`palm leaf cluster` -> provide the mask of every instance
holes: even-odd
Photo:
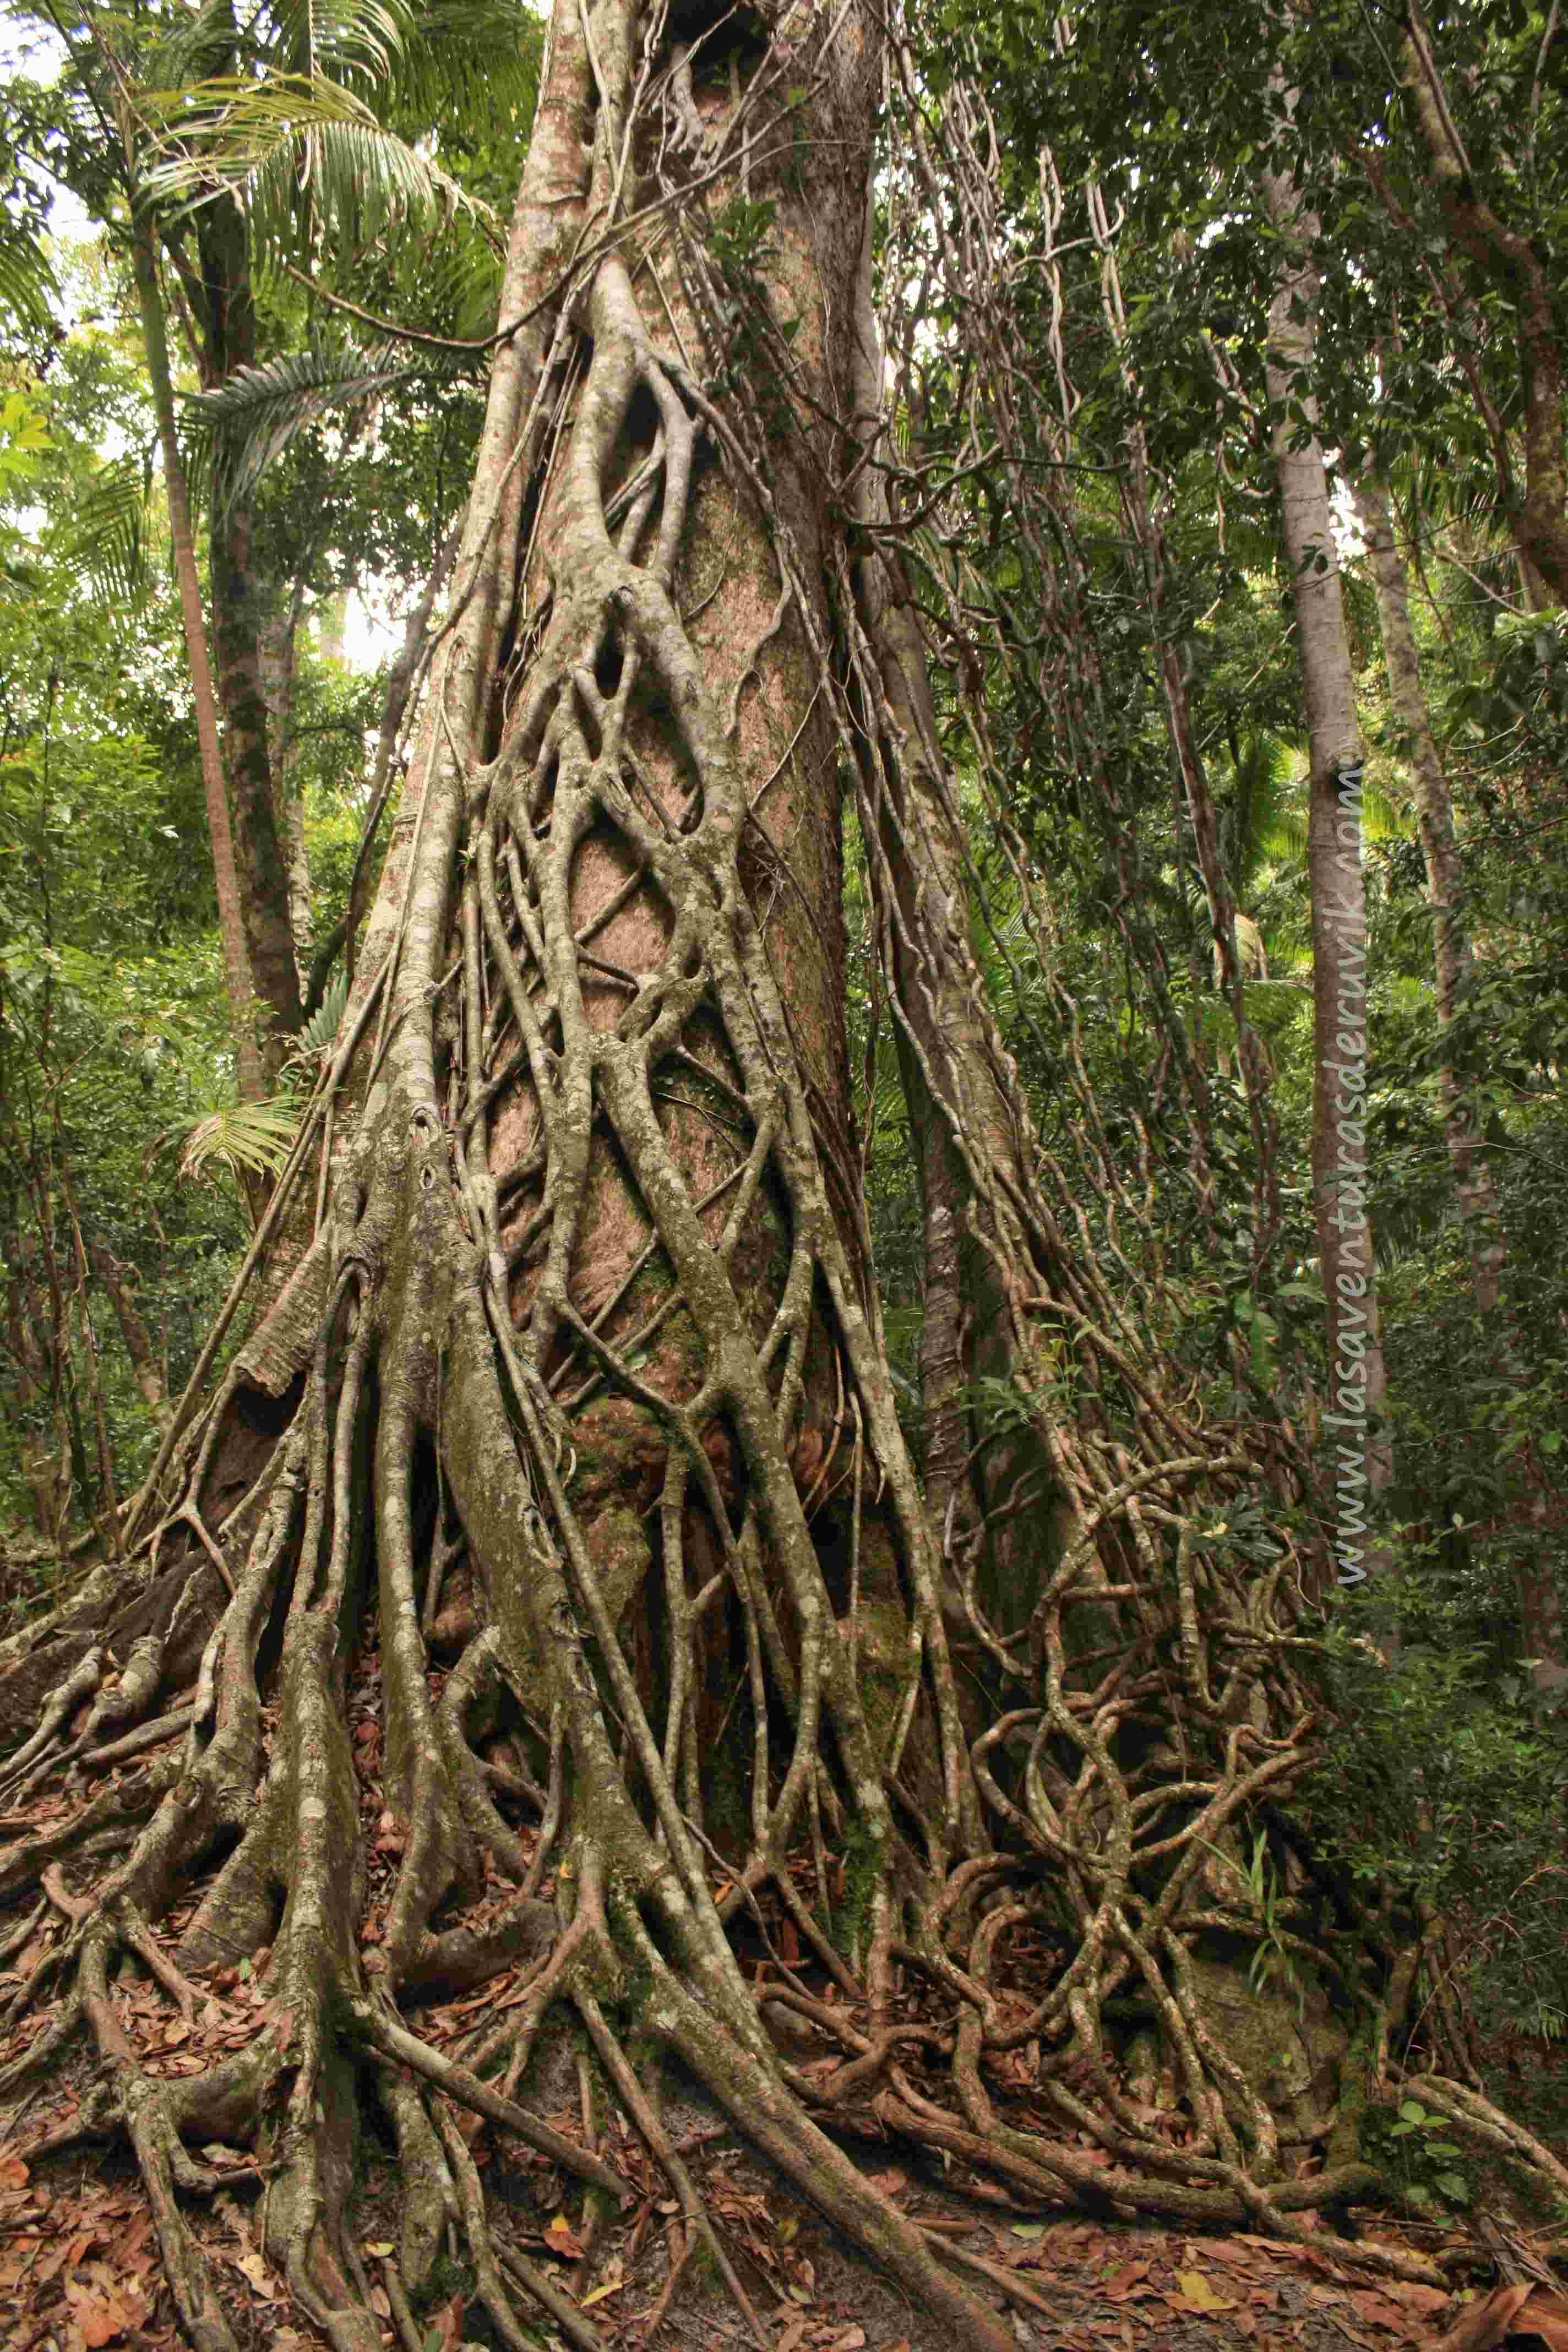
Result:
[[[386,341],[368,348],[346,341],[336,346],[320,343],[237,372],[215,391],[193,397],[186,404],[187,429],[193,441],[194,473],[221,442],[227,498],[242,503],[299,432],[338,409],[373,401],[420,379],[447,380],[461,370],[461,359],[410,354],[407,347]]]

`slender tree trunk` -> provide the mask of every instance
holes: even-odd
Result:
[[[1391,700],[1410,762],[1433,923],[1436,1010],[1440,1033],[1449,1040],[1470,971],[1470,948],[1465,913],[1462,866],[1454,831],[1450,793],[1429,719],[1409,610],[1405,569],[1396,543],[1386,484],[1371,470],[1356,484],[1355,501],[1374,586]],[[1455,1066],[1450,1043],[1442,1066],[1447,1138],[1460,1208],[1469,1232],[1476,1304],[1484,1318],[1496,1310],[1504,1252],[1497,1224],[1495,1195],[1474,1116],[1464,1101],[1464,1074]]]
[[[1151,490],[1148,448],[1137,384],[1128,354],[1128,331],[1113,239],[1100,189],[1091,182],[1087,196],[1091,230],[1101,261],[1102,306],[1133,413],[1127,436],[1131,465],[1120,486],[1122,503],[1142,561],[1143,591],[1158,659],[1169,731],[1207,903],[1215,973],[1236,1023],[1238,1059],[1247,1104],[1258,1171],[1254,1216],[1254,1284],[1259,1281],[1279,1220],[1275,1160],[1277,1126],[1268,1100],[1271,1076],[1262,1041],[1247,1018],[1234,891],[1221,852],[1216,817],[1193,719],[1182,654],[1166,615],[1169,562],[1160,514]]]
[[[297,580],[286,606],[268,614],[259,627],[258,646],[259,673],[269,721],[269,758],[274,785],[274,817],[286,864],[289,921],[297,975],[302,994],[310,955],[310,879],[306,839],[304,803],[299,780],[300,742],[292,726],[298,635],[303,601],[303,584]]]
[[[1325,1420],[1341,1462],[1363,1451],[1366,1490],[1375,1500],[1392,1477],[1392,1449],[1384,1422],[1385,1389],[1372,1228],[1366,1205],[1367,933],[1360,817],[1363,758],[1331,508],[1312,391],[1318,278],[1314,252],[1320,226],[1289,173],[1263,175],[1263,195],[1282,251],[1270,312],[1266,373],[1276,466],[1298,627],[1310,751],[1308,861],[1313,940],[1314,1045],[1313,1181],[1322,1280],[1328,1304],[1330,1387]],[[1353,1540],[1341,1577],[1359,1581],[1361,1546]]]
[[[1467,1073],[1457,1064],[1452,1035],[1471,967],[1460,854],[1455,838],[1450,793],[1431,727],[1410,616],[1405,569],[1395,538],[1386,483],[1369,470],[1356,485],[1355,501],[1375,589],[1391,702],[1402,730],[1415,782],[1416,811],[1433,917],[1437,1020],[1445,1048],[1442,1075],[1447,1142],[1470,1258],[1472,1287],[1478,1316],[1496,1331],[1510,1376],[1521,1391],[1529,1385],[1517,1332],[1501,1306],[1501,1286],[1508,1261],[1497,1200],[1479,1125],[1466,1093]],[[1557,1688],[1564,1678],[1561,1615],[1549,1563],[1542,1571],[1526,1565],[1518,1580],[1521,1633],[1539,1686]],[[1512,1507],[1521,1516],[1533,1516],[1540,1498],[1525,1494]]]
[[[858,513],[865,530],[885,537],[857,568],[857,608],[876,656],[886,712],[870,716],[885,731],[883,769],[897,791],[882,810],[879,849],[893,884],[886,913],[894,933],[887,945],[899,980],[896,1043],[915,1137],[923,1225],[923,1319],[921,1348],[925,1492],[934,1519],[946,1530],[968,1531],[975,1428],[963,1393],[973,1376],[1006,1378],[1013,1356],[1007,1298],[999,1268],[969,1225],[974,1168],[1017,1172],[1017,1139],[991,1063],[992,1041],[964,976],[975,979],[968,948],[969,886],[962,822],[941,757],[924,646],[905,579],[885,541],[889,516],[879,467],[884,432],[881,346],[873,299],[874,205],[868,193],[857,294],[855,414],[868,456],[857,478]],[[992,1463],[992,1487],[1012,1484],[1004,1467]]]
[[[266,599],[251,554],[251,517],[246,503],[232,497],[223,466],[214,463],[210,508],[210,557],[215,670],[225,724],[225,754],[233,809],[241,909],[252,981],[269,1024],[261,1044],[265,1063],[275,1070],[301,1021],[301,995],[290,909],[290,877],[276,813],[260,645]],[[203,387],[212,390],[255,360],[255,320],[244,217],[231,200],[222,196],[203,206],[197,222],[206,308],[204,328]]]
[[[238,1090],[242,1100],[258,1100],[266,1088],[256,1037],[256,1021],[215,695],[184,467],[178,441],[165,323],[157,277],[152,221],[145,210],[133,210],[131,242],[151,392],[163,457],[175,569],[195,708],[227,994],[238,1062]]]
[[[71,1454],[62,1410],[61,1384],[55,1370],[47,1318],[36,1307],[26,1239],[18,1229],[7,1255],[6,1331],[16,1404],[22,1415],[47,1415],[47,1434],[26,1433],[21,1440],[23,1472],[39,1535],[57,1548],[63,1543],[71,1491]]]
[[[155,1346],[132,1297],[131,1273],[102,1243],[89,1244],[89,1260],[92,1273],[109,1296],[139,1392],[160,1433],[169,1427],[171,1410]]]

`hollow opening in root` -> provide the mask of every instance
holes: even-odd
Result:
[[[595,680],[600,693],[607,700],[613,697],[619,684],[623,667],[623,652],[619,638],[613,633],[607,633],[598,651],[594,668]]]

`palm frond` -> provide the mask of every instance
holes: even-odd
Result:
[[[417,121],[436,121],[454,106],[468,115],[482,108],[491,120],[507,114],[526,128],[535,110],[543,42],[543,20],[512,0],[433,0],[420,11],[415,33],[391,75],[391,92],[396,105]]]
[[[412,357],[407,348],[387,343],[364,349],[351,342],[335,347],[317,346],[239,371],[216,390],[188,398],[184,409],[188,436],[209,461],[213,444],[221,445],[226,495],[241,500],[302,428],[332,411],[390,391],[416,379],[452,373],[437,358]]]
[[[271,56],[289,69],[305,74],[326,74],[337,80],[366,76],[377,80],[388,79],[409,45],[417,23],[415,12],[402,0],[270,0],[267,14],[274,37],[269,47]]]
[[[179,1168],[180,1178],[193,1180],[216,1163],[237,1179],[247,1175],[278,1175],[286,1162],[298,1129],[300,1105],[294,1101],[272,1099],[257,1103],[237,1103],[205,1115],[185,1133]]]
[[[303,1061],[325,1051],[333,1044],[347,1003],[350,982],[347,971],[340,971],[328,987],[315,1013],[299,1033],[292,1060]]]
[[[49,299],[58,293],[58,285],[41,244],[0,205],[0,314],[8,313],[19,330],[28,333],[47,326],[50,317]]]
[[[1295,747],[1268,729],[1256,729],[1240,739],[1240,760],[1233,762],[1232,793],[1225,812],[1225,857],[1237,892],[1246,896],[1263,866],[1295,861],[1306,856],[1307,821]]]
[[[1361,815],[1363,837],[1368,842],[1415,838],[1416,829],[1414,815],[1408,804],[1395,798],[1382,786],[1369,778],[1363,778],[1361,794]]]
[[[129,455],[106,466],[72,502],[57,542],[59,554],[80,569],[102,602],[138,597],[146,579],[146,472],[140,457]]]
[[[499,244],[501,231],[491,208],[467,192],[430,157],[387,129],[360,96],[321,74],[279,73],[259,81],[226,75],[189,89],[153,92],[144,103],[161,127],[158,158],[146,172],[144,185],[150,198],[186,215],[228,192],[245,211],[258,257],[265,262],[296,241],[301,204],[306,203],[318,231],[345,250],[411,229],[435,234],[465,215]]]

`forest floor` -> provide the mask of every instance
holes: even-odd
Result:
[[[1479,2248],[1473,2281],[1452,2294],[1420,2285],[1372,2283],[1341,2261],[1342,2242],[1325,2227],[1321,2245],[1297,2248],[1244,2232],[1211,2238],[1153,2225],[1107,2225],[1066,2213],[1049,2219],[1005,2209],[885,2158],[871,2168],[905,2210],[1012,2284],[1006,2295],[972,2269],[976,2290],[1009,2309],[1020,2352],[1196,2352],[1194,2347],[1298,2347],[1304,2352],[1395,2352],[1405,2347],[1480,2352],[1491,2345],[1568,2348],[1568,2295],[1530,2283],[1499,2288],[1486,2280]],[[14,2148],[0,2153],[0,2336],[15,2352],[86,2352],[97,2347],[170,2352],[181,2343],[148,2207],[127,2154],[79,2151],[30,2168]],[[944,2352],[940,2332],[909,2308],[892,2284],[848,2258],[808,2207],[726,2137],[713,2137],[693,2161],[694,2175],[775,2352]],[[721,2283],[694,2263],[667,2295],[679,2225],[651,2196],[589,2250],[565,2205],[545,2218],[536,2183],[516,2178],[515,2242],[570,2286],[586,2251],[594,2281],[582,2297],[608,2352],[697,2352],[751,2340]],[[287,2290],[258,2251],[258,2199],[253,2176],[188,2215],[205,2250],[242,2352],[306,2352],[318,2339],[289,2321]],[[426,2352],[497,2344],[486,2315],[458,2279],[419,2315]],[[364,2212],[367,2253],[393,2252]],[[66,2119],[57,2111],[31,2118],[46,2130]],[[1430,2253],[1436,2231],[1406,2239]],[[1405,2236],[1378,2217],[1384,2239]],[[396,2341],[389,2315],[383,2341]]]
[[[1345,2260],[1351,2241],[1317,2215],[1311,2242],[1297,2246],[1244,2232],[1213,2235],[1027,2207],[969,2171],[876,2139],[868,2108],[851,2152],[906,2214],[945,2240],[968,2284],[1010,2315],[1017,2345],[1042,2352],[1190,2352],[1190,2347],[1300,2346],[1307,2352],[1392,2352],[1405,2345],[1474,2352],[1508,2343],[1568,2352],[1568,2293],[1544,2259],[1545,2234],[1502,2198],[1480,2192],[1467,2222],[1421,2221],[1383,2210],[1342,2217],[1342,2227],[1440,2261],[1454,2290],[1381,2281]],[[71,2136],[91,2085],[80,2041],[0,2119],[0,2342],[16,2352],[160,2352],[181,2342],[149,2207],[129,2151]],[[752,2340],[735,2303],[701,2248],[683,2263],[679,2211],[625,2116],[602,2098],[592,2132],[628,2191],[619,2215],[585,2217],[580,2187],[474,2114],[458,2117],[489,2195],[494,2237],[549,2271],[581,2305],[608,2352],[693,2352]],[[752,2156],[703,2095],[668,2083],[662,2122],[689,2169],[773,2352],[948,2352],[942,2332],[837,2241],[812,2209]],[[196,2000],[184,2011],[140,1964],[121,1964],[110,1997],[149,2075],[191,2075],[249,2043],[270,2012],[267,1950],[192,1976]],[[240,2149],[213,2143],[200,2153],[224,2186],[184,2206],[242,2352],[315,2346],[264,2254],[263,2176]],[[403,1843],[379,1783],[378,1659],[362,1647],[350,1671],[349,1727],[358,1769],[370,1887],[362,1940],[374,1949]],[[25,1939],[0,1964],[0,2066],[19,2054],[44,2021],[19,1995],[91,1888],[90,1864],[75,1890],[51,1868]],[[391,2147],[366,2124],[351,2219],[387,2346],[400,2343],[376,2266],[395,2262],[399,2185]],[[421,2352],[498,2344],[470,2275],[438,2260],[417,2319]],[[524,1998],[525,1962],[463,1998],[422,2007],[412,2021],[427,2042],[456,2056]],[[534,2057],[528,2100],[563,2135],[584,2136],[584,2077],[568,2036]],[[82,1802],[83,1790],[54,1777],[0,1826],[0,1842],[59,1826]],[[1030,2066],[1018,2052],[1013,2075],[990,2085],[1009,2123],[1053,2137],[1057,2126],[1033,2106]],[[1503,2097],[1555,2084],[1568,2108],[1568,2058],[1532,2044]],[[171,1957],[196,1901],[195,1889],[155,1931]],[[812,1974],[785,1919],[773,1926],[793,1971]],[[796,2044],[789,2053],[809,2075],[815,2053]]]

